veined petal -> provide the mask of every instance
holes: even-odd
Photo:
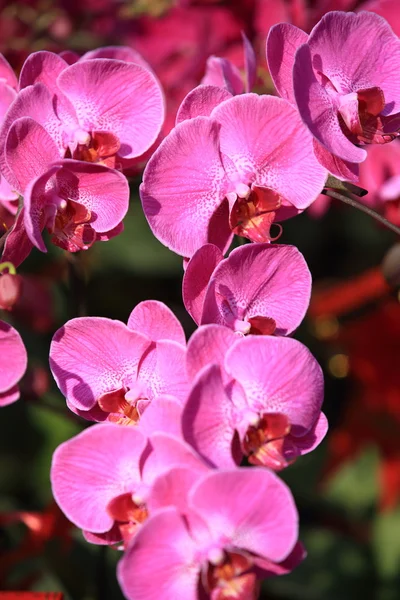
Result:
[[[129,328],[145,335],[153,341],[166,340],[174,341],[186,347],[186,338],[181,324],[175,315],[164,303],[153,300],[148,300],[140,303],[133,309],[129,317],[127,324]]]
[[[228,258],[219,263],[212,274],[205,297],[201,324],[216,323],[235,329],[235,320],[249,322],[249,333],[252,318],[261,317],[272,319],[276,322],[275,335],[288,335],[300,324],[308,307],[311,293],[311,275],[303,256],[294,246],[262,244],[248,244],[232,251]]]
[[[186,268],[182,284],[182,289],[183,301],[186,309],[197,324],[200,324],[203,311],[203,306],[208,284],[215,269],[223,258],[223,254],[219,248],[211,244],[206,244],[197,250],[190,260]]]
[[[0,393],[8,392],[10,394],[13,388],[23,376],[26,370],[27,364],[27,353],[20,335],[12,326],[5,322],[0,320],[0,367]]]
[[[149,518],[140,529],[125,553],[118,566],[118,579],[124,594],[130,600],[158,600],[162,598],[170,598],[176,600],[197,600],[198,596],[197,592],[200,573],[200,565],[195,560],[196,547],[187,529],[183,518],[176,509],[171,507],[161,510]]]
[[[222,88],[215,85],[203,85],[198,86],[189,92],[182,102],[178,110],[176,120],[176,124],[186,120],[194,118],[198,116],[209,116],[214,108],[225,100],[233,96],[226,88]]]
[[[174,341],[168,340],[160,340],[152,346],[140,362],[138,374],[138,382],[142,383],[146,390],[149,399],[153,399],[160,395],[164,394],[173,395],[179,402],[184,403],[189,389],[189,385],[186,367],[186,347]]]
[[[84,317],[70,320],[54,335],[50,349],[50,366],[54,377],[61,391],[76,408],[83,410],[88,410],[92,408],[100,397],[106,393],[121,389],[124,384],[136,378],[138,364],[151,342],[148,338],[131,330],[124,324],[118,321],[99,317]]]
[[[13,69],[1,53],[0,55],[0,78],[4,80],[7,85],[16,90],[18,89],[18,81]]]
[[[52,52],[46,51],[41,51],[37,52],[33,52],[25,61],[20,74],[20,88],[22,89],[39,82],[43,83],[47,88],[53,92],[57,90],[56,79],[61,72],[68,67],[67,62],[60,56]]]
[[[231,63],[228,59],[214,56],[210,56],[207,61],[206,72],[200,84],[211,86],[216,86],[222,88],[226,88],[232,95],[241,94],[244,90],[243,82],[239,71],[236,66]]]
[[[296,50],[303,44],[307,42],[308,36],[304,31],[289,23],[280,23],[272,26],[267,37],[266,48],[266,53],[269,71],[275,86],[280,96],[295,105],[293,85],[293,68]]]
[[[51,137],[44,128],[36,121],[30,117],[23,117],[16,120],[11,126],[7,135],[5,148],[6,158],[9,169],[14,177],[8,181],[19,193],[23,195],[29,183],[47,171],[50,165],[59,159],[59,152],[57,146]]]
[[[137,64],[103,58],[80,61],[69,67],[59,75],[57,82],[61,90],[73,104],[81,127],[86,131],[109,131],[118,137],[121,143],[119,155],[124,158],[131,158],[139,156],[147,150],[157,138],[164,120],[164,103],[161,89],[153,74]],[[109,93],[112,88],[113,94]]]
[[[202,245],[211,242],[223,250],[231,240],[231,233],[228,222],[228,206],[222,204],[226,192],[225,185],[225,174],[219,152],[219,124],[207,117],[198,117],[179,124],[167,137],[153,155],[146,167],[140,191],[144,212],[155,236],[165,245],[182,256],[189,257]]]
[[[133,493],[141,481],[139,466],[140,457],[146,445],[146,439],[137,429],[109,424],[99,424],[91,427],[59,446],[54,453],[51,470],[51,478],[53,494],[59,506],[70,520],[79,527],[94,533],[104,533],[112,527],[114,520],[106,510],[110,501],[127,492]]]
[[[293,74],[293,82],[295,98],[300,115],[303,121],[313,135],[327,150],[345,161],[359,163],[366,159],[366,151],[355,146],[344,134],[340,126],[337,109],[332,98],[316,78],[312,64],[312,57],[309,44],[303,44],[296,52]]]
[[[211,472],[194,485],[189,494],[189,505],[206,521],[216,540],[221,539],[231,546],[251,552],[256,555],[278,562],[284,560],[294,548],[298,535],[298,516],[295,504],[289,488],[275,475],[270,471],[258,468],[242,468],[229,471]]]
[[[221,468],[227,468],[235,466],[242,458],[241,453],[236,452],[233,457],[233,440],[235,431],[233,413],[233,405],[224,388],[220,367],[214,364],[203,369],[195,380],[184,409],[182,420],[182,427],[184,436],[188,443],[206,460],[212,465]]]
[[[91,213],[90,225],[95,231],[100,233],[107,232],[118,226],[126,214],[129,204],[129,185],[124,175],[118,171],[99,164],[91,163],[68,159],[64,159],[54,165],[61,167],[56,174],[59,197],[79,203],[88,209]]]
[[[237,341],[226,354],[225,367],[229,374],[237,380],[245,389],[248,402],[251,408],[260,413],[264,412],[281,413],[288,417],[294,434],[299,436],[304,434],[312,428],[319,416],[323,397],[323,376],[321,368],[316,360],[307,348],[298,341],[288,338],[268,336],[251,336]]]
[[[128,46],[107,46],[88,51],[81,56],[80,61],[93,60],[91,59],[103,58],[112,59],[137,64],[152,72],[150,65],[145,60],[139,52]]]
[[[230,328],[214,324],[199,327],[194,333],[188,342],[187,353],[187,371],[190,380],[193,380],[197,374],[204,367],[211,364],[216,364],[223,367],[226,353],[229,348],[238,340],[237,336]]]
[[[231,159],[237,171],[238,181],[247,185],[253,184],[272,189],[297,208],[305,208],[319,195],[326,180],[326,170],[319,164],[314,155],[311,136],[302,123],[296,109],[285,100],[269,96],[259,96],[255,94],[244,94],[221,103],[210,116],[221,124],[220,141],[221,152]]]
[[[381,114],[388,115],[398,113],[400,109],[400,83],[397,75],[400,65],[400,42],[387,21],[373,12],[363,11],[357,13],[337,11],[333,11],[326,14],[313,29],[308,40],[314,71],[320,70],[333,84],[340,93],[344,94],[368,88],[379,87],[384,93],[386,105]],[[362,51],[359,45],[362,39]]]

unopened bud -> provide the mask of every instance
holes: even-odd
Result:
[[[11,310],[19,298],[21,294],[23,282],[22,277],[18,275],[9,273],[4,274],[0,275],[0,309],[7,310]]]

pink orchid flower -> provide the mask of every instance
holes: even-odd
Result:
[[[288,466],[300,455],[310,452],[321,442],[327,431],[327,421],[321,410],[323,395],[323,375],[320,367],[307,348],[297,341],[289,338],[265,336],[252,336],[241,338],[228,346],[229,337],[219,332],[218,337],[206,331],[206,336],[199,330],[194,344],[188,346],[188,371],[194,376],[193,363],[199,368],[184,409],[182,425],[185,438],[200,454],[214,465],[224,468],[239,464],[243,455],[248,457],[249,462],[279,470]],[[204,351],[204,339],[214,339],[215,348],[210,348],[208,366]]]
[[[70,66],[58,55],[43,51],[31,54],[23,66],[20,77],[21,90],[7,113],[0,135],[0,146],[3,153],[8,132],[14,121],[22,117],[31,117],[46,129],[59,150],[52,162],[61,158],[70,158],[104,164],[111,167],[119,166],[121,160],[132,159],[141,155],[157,140],[164,118],[164,105],[161,87],[151,71],[136,63],[108,58],[85,58]],[[3,157],[2,169],[7,175],[7,164]],[[126,56],[126,52],[113,53],[120,57]]]
[[[283,569],[279,563],[292,560],[293,565],[287,567],[286,573],[294,566],[293,554],[295,550],[298,533],[298,518],[296,508],[290,491],[272,472],[255,468],[206,473],[191,485],[188,491],[176,476],[173,483],[184,490],[185,500],[174,506],[160,509],[149,518],[132,541],[118,566],[118,578],[124,594],[130,600],[150,600],[154,598],[173,598],[177,600],[187,600],[235,598],[245,600],[258,598],[259,584],[258,579]]]
[[[375,143],[382,144],[392,141],[398,134],[399,125],[395,116],[400,110],[400,86],[396,74],[400,64],[400,42],[384,19],[370,12],[348,13],[338,12],[327,13],[308,35],[293,26],[283,24],[272,28],[267,45],[267,53],[272,75],[279,91],[288,99],[293,93],[302,120],[322,147],[321,152],[327,151],[347,163],[359,163],[366,159],[366,151],[358,145]],[[364,40],[362,53],[359,45],[360,39]]]
[[[303,125],[296,110],[283,99],[252,94],[244,94],[224,101],[212,111],[210,117],[197,117],[180,123],[164,140],[147,165],[140,190],[144,211],[155,236],[173,251],[185,257],[191,257],[198,248],[207,243],[213,243],[224,251],[228,248],[234,232],[256,242],[271,241],[270,227],[275,218],[286,217],[306,208],[317,196],[325,183],[326,171],[315,158],[312,147],[312,138]]]
[[[183,331],[178,321],[167,307],[157,302],[144,302],[133,310],[127,326],[120,321],[97,317],[74,318],[55,333],[50,350],[50,364],[53,375],[71,410],[90,420],[100,421],[107,420],[126,425],[137,423],[148,405],[164,394],[171,394],[183,403],[187,395],[188,387],[185,360],[186,349]]]
[[[301,323],[309,304],[311,289],[311,275],[302,254],[293,246],[262,244],[248,244],[232,251],[225,260],[221,251],[215,246],[208,244],[199,249],[192,257],[186,269],[183,281],[183,299],[186,308],[198,325],[212,323],[225,325],[242,334],[265,334],[288,335]]]
[[[43,126],[30,117],[23,117],[13,123],[8,133],[6,143],[6,153],[9,170],[10,183],[24,198],[24,206],[17,219],[13,229],[7,237],[3,258],[12,262],[17,266],[24,260],[34,245],[43,252],[47,251],[42,236],[42,230],[47,229],[51,235],[51,241],[58,246],[71,252],[87,249],[96,241],[109,239],[121,231],[123,227],[122,222],[129,206],[129,187],[125,177],[119,172],[101,164],[91,163],[70,159],[54,161],[57,151],[56,144]],[[36,151],[32,155],[32,147]]]
[[[267,61],[270,74],[279,95],[284,98],[297,108],[293,85],[293,66],[297,49],[308,41],[308,35],[300,29],[288,23],[280,23],[271,28],[267,37],[266,50]],[[341,180],[357,182],[359,173],[357,164],[345,161],[328,151],[317,139],[313,137],[313,147],[316,158],[327,170]],[[316,203],[321,203],[321,195],[310,207],[313,212]]]
[[[22,340],[18,332],[10,325],[4,321],[0,321],[0,353],[1,357],[0,382],[0,407],[5,406],[14,402],[19,399],[20,395],[19,389],[17,384],[24,374],[27,366],[27,353]]]
[[[152,499],[152,486],[159,476],[174,468],[186,469],[191,472],[191,482],[210,469],[179,436],[164,433],[170,428],[169,418],[162,422],[157,418],[148,420],[153,429],[151,437],[147,437],[140,428],[123,428],[110,423],[94,425],[58,447],[53,456],[51,478],[53,494],[58,504],[69,520],[82,530],[87,541],[97,544],[114,544],[122,542],[126,545],[151,512],[156,509],[157,498]],[[164,496],[163,500],[168,506],[173,500]],[[161,491],[158,485],[157,495]],[[173,400],[168,405],[173,406]]]

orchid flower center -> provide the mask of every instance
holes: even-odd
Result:
[[[340,90],[340,86],[335,87],[334,83],[327,76],[320,72],[318,73],[321,83],[325,90],[331,97],[333,102],[337,105],[339,120],[343,133],[355,143],[360,144],[370,144],[372,143],[383,144],[390,142],[400,135],[398,131],[390,131],[390,127],[391,117],[386,117],[381,114],[384,109],[386,103],[384,94],[381,88],[375,87],[361,89],[355,92],[347,93]],[[393,127],[397,130],[397,124]]]
[[[74,134],[74,142],[72,146],[73,149],[69,151],[73,159],[100,164],[113,168],[117,168],[117,154],[120,148],[120,142],[117,136],[109,132],[101,131],[96,131],[89,133],[79,130]]]
[[[136,503],[131,493],[125,493],[111,500],[107,507],[107,511],[112,518],[113,518],[121,533],[121,537],[126,545],[130,539],[134,536],[138,528],[148,517],[148,511],[146,505],[143,503]]]
[[[268,242],[276,240],[281,234],[282,228],[276,237],[272,237],[270,232],[271,226],[275,219],[276,212],[282,205],[282,198],[278,193],[271,189],[252,185],[248,190],[247,195],[237,193],[230,212],[230,226],[233,233],[237,235],[245,237],[254,242]],[[234,194],[228,194],[228,199],[232,199]]]
[[[145,392],[140,385],[132,385],[129,389],[123,388],[105,394],[98,399],[98,404],[102,411],[109,413],[108,420],[121,425],[135,425],[140,421],[140,416],[149,402]]]
[[[82,205],[76,202],[59,198],[55,198],[54,202],[47,205],[45,213],[46,226],[48,230],[52,235],[51,241],[56,245],[70,252],[74,252],[87,249],[94,243],[96,235],[90,224],[92,216],[90,211]]]
[[[217,565],[209,561],[208,568],[205,578],[205,587],[213,600],[255,600],[258,596],[258,586],[256,576],[252,571],[253,563],[250,558],[240,553],[234,552],[225,552],[221,560]]]
[[[286,449],[287,437],[290,433],[291,427],[288,417],[281,413],[265,413],[259,418],[258,422],[250,425],[247,431],[242,445],[244,454],[248,456],[249,463],[266,466],[275,470],[280,470],[284,468],[294,460],[287,457]]]
[[[273,318],[260,316],[256,316],[242,320],[240,319],[234,319],[232,325],[235,332],[236,333],[242,336],[250,334],[255,335],[273,335],[276,329],[276,322]]]

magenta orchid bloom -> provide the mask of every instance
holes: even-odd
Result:
[[[58,447],[54,453],[51,471],[51,480],[54,497],[69,520],[84,531],[85,538],[92,543],[103,544],[127,543],[136,533],[139,527],[160,501],[156,497],[152,499],[152,486],[159,476],[176,467],[190,470],[191,482],[210,469],[179,436],[164,433],[170,428],[169,419],[148,419],[153,429],[151,437],[147,437],[140,429],[126,428],[107,423],[94,425]],[[172,503],[172,497],[168,502],[164,496],[164,503]]]
[[[274,573],[274,566],[279,573],[279,563],[288,559],[296,547],[298,532],[298,518],[296,508],[289,489],[271,472],[257,468],[205,473],[187,489],[186,482],[181,483],[186,498],[177,505],[159,510],[150,517],[132,541],[119,564],[118,571],[119,582],[126,597],[130,600],[151,600],[157,597],[178,600],[187,600],[235,598],[245,600],[257,597],[259,588],[258,578]],[[175,476],[175,485],[179,485],[179,478]]]
[[[161,88],[154,76],[149,70],[135,63],[109,58],[87,58],[69,66],[60,56],[45,51],[31,54],[24,65],[20,77],[21,90],[6,116],[0,135],[0,144],[3,149],[8,132],[15,119],[31,117],[45,128],[57,146],[59,154],[53,157],[53,161],[63,157],[105,164],[111,167],[117,166],[120,160],[139,157],[157,140],[164,118],[164,106]],[[7,166],[3,159],[1,168],[7,173]],[[114,94],[109,93],[110,88],[114,90]]]
[[[373,143],[387,143],[397,137],[399,125],[394,115],[400,112],[400,86],[397,75],[400,64],[400,41],[383,18],[368,12],[353,13],[331,12],[324,16],[311,32],[310,36],[290,25],[279,25],[272,29],[267,44],[267,53],[272,73],[279,92],[287,98],[293,93],[302,120],[325,150],[348,163],[359,163],[366,159],[366,151],[358,146]],[[364,46],[360,52],[360,39]]]
[[[76,318],[66,323],[54,336],[50,350],[50,364],[53,375],[71,410],[90,420],[101,421],[106,420],[128,425],[137,423],[148,405],[154,401],[161,404],[159,397],[170,394],[183,404],[188,390],[185,360],[184,334],[178,321],[167,307],[158,302],[144,302],[133,310],[127,325],[119,321],[98,317]]]
[[[326,172],[314,156],[311,136],[304,127],[295,109],[283,99],[252,94],[244,94],[224,101],[215,108],[209,117],[198,117],[182,122],[167,136],[148,163],[140,190],[144,211],[155,236],[173,251],[185,257],[191,257],[198,248],[207,243],[213,243],[223,251],[227,249],[234,233],[258,242],[271,241],[270,227],[275,218],[286,217],[304,209],[317,197],[325,182]]]
[[[232,251],[225,260],[221,251],[215,246],[208,244],[199,249],[192,257],[186,269],[183,281],[183,298],[186,308],[198,325],[202,324],[217,323],[231,328],[238,333],[288,335],[300,324],[308,307],[311,293],[311,275],[302,254],[293,246],[262,244],[248,244]]]
[[[17,384],[24,374],[27,367],[27,353],[22,340],[18,332],[10,325],[4,321],[0,321],[0,354],[1,358],[0,381],[0,407],[5,406],[14,402],[19,399],[20,395],[19,389]]]
[[[321,410],[323,395],[323,375],[320,366],[305,346],[293,339],[267,336],[251,336],[239,339],[228,347],[229,338],[220,334],[214,349],[210,349],[210,359],[207,366],[201,342],[205,336],[198,330],[196,343],[188,346],[188,361],[192,366],[189,370],[193,375],[193,362],[200,366],[184,410],[182,424],[184,436],[202,456],[216,466],[224,468],[239,464],[243,455],[248,457],[249,462],[279,470],[288,466],[300,455],[310,452],[321,442],[327,431],[327,421]]]
[[[53,162],[57,149],[55,142],[43,127],[30,117],[24,117],[13,122],[7,135],[6,146],[7,163],[10,170],[10,182],[19,193],[24,196],[24,206],[7,240],[2,260],[10,260],[16,267],[26,258],[33,246],[46,253],[46,247],[42,238],[42,229],[47,229],[52,236],[51,241],[60,247],[71,252],[89,248],[95,241],[109,239],[122,230],[122,221],[127,211],[129,203],[129,187],[125,177],[120,173],[101,164],[87,163],[71,159],[65,159]],[[32,156],[32,148],[36,149]],[[21,237],[25,239],[21,244]]]

